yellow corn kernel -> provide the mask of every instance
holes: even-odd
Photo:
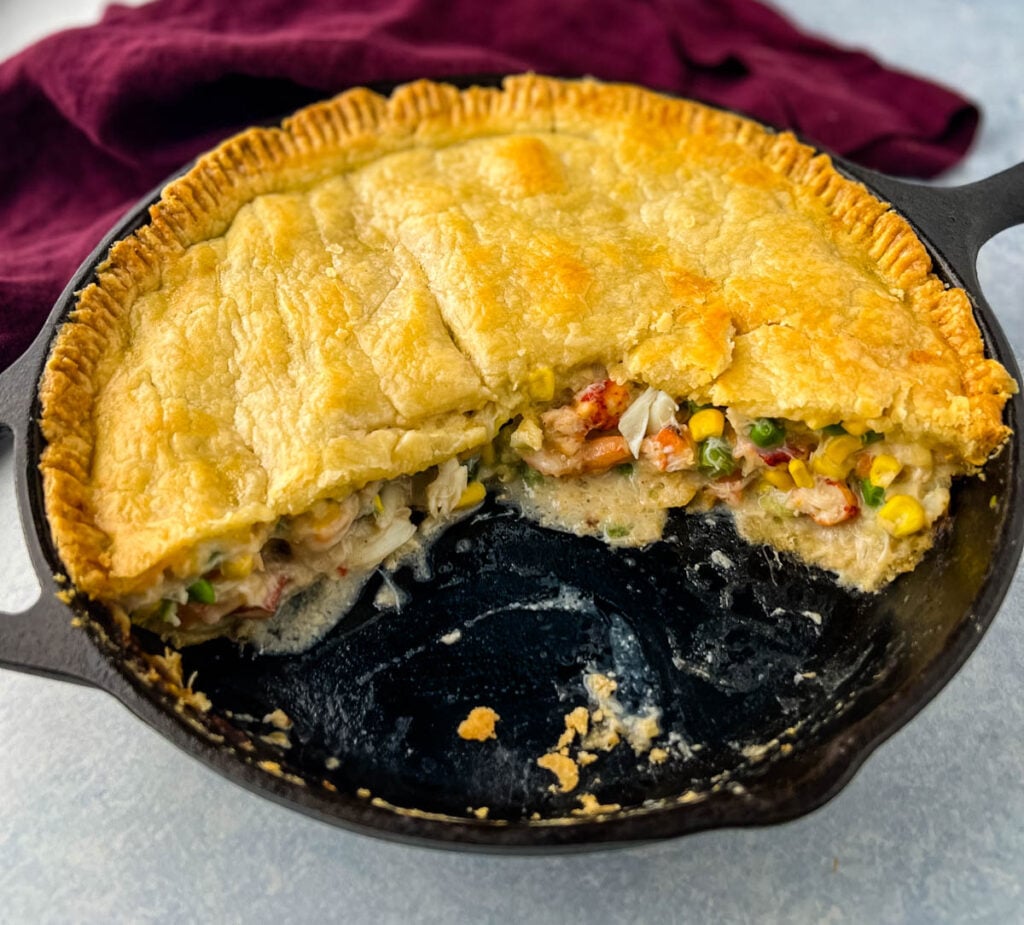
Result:
[[[795,484],[794,479],[787,470],[779,468],[769,468],[763,473],[762,477],[764,481],[773,487],[783,491],[791,490]]]
[[[803,460],[797,459],[791,459],[788,464],[788,471],[797,487],[808,489],[814,487],[814,479]]]
[[[879,454],[873,458],[869,472],[869,480],[872,485],[878,487],[888,488],[902,469],[902,464],[894,457],[888,454]]]
[[[884,505],[878,511],[877,518],[884,528],[892,535],[898,538],[907,536],[917,532],[924,528],[927,523],[925,512],[921,504],[913,497],[906,495],[895,495],[886,501]]]
[[[688,424],[691,436],[698,443],[710,437],[721,437],[724,430],[725,420],[723,413],[716,408],[707,408],[696,412],[690,417]]]
[[[856,437],[860,437],[867,433],[870,428],[866,423],[857,421],[843,421],[842,426],[847,433]]]
[[[510,446],[517,451],[528,450],[538,450],[543,446],[544,435],[540,426],[535,420],[523,419],[510,438]]]
[[[812,467],[815,472],[829,478],[837,480],[844,479],[848,474],[853,465],[852,455],[862,448],[860,438],[848,434],[844,434],[830,439],[823,443],[812,460]]]
[[[473,506],[483,501],[486,495],[486,490],[482,482],[474,481],[469,483],[462,493],[456,505],[456,509],[461,509]]]
[[[551,401],[554,396],[555,381],[553,369],[548,366],[542,366],[532,371],[527,378],[527,389],[532,398],[539,401]]]
[[[817,474],[833,480],[838,481],[845,479],[851,467],[843,463],[835,463],[824,457],[814,457],[811,464],[813,471]]]
[[[385,510],[384,504],[380,494],[378,493],[374,495],[372,502],[373,508],[376,515],[382,515]]]
[[[847,434],[834,437],[828,440],[822,450],[823,455],[831,461],[838,463],[846,462],[852,454],[860,450],[862,446],[860,438]]]
[[[224,561],[218,567],[223,577],[232,580],[239,580],[245,578],[253,571],[254,565],[254,558],[252,554],[243,554]]]

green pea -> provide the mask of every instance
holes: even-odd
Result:
[[[736,461],[733,457],[731,447],[727,440],[720,437],[710,437],[700,443],[698,453],[698,460],[699,468],[704,472],[714,478],[720,478],[732,474],[736,468]]]
[[[200,578],[187,587],[187,593],[190,601],[205,604],[213,604],[216,600],[216,593],[212,584],[204,578]]]
[[[885,488],[881,486],[876,486],[871,483],[869,479],[866,478],[861,480],[861,493],[865,503],[870,507],[878,507],[883,503],[885,494]]]
[[[522,471],[522,478],[524,483],[530,487],[536,487],[543,481],[544,477],[541,473],[527,464],[524,464]]]
[[[785,427],[775,419],[769,418],[758,418],[752,424],[749,431],[750,438],[759,448],[769,448],[777,446],[782,443],[786,435]]]

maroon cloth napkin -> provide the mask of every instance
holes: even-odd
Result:
[[[870,57],[806,36],[769,8],[751,0],[317,0],[158,0],[136,9],[112,5],[98,25],[55,34],[0,65],[0,367],[8,365],[27,346],[75,269],[128,207],[183,164],[230,133],[353,85],[371,81],[526,71],[634,82],[736,109],[776,126],[794,128],[805,137],[862,163],[899,174],[931,176],[956,162],[969,146],[979,117],[976,108],[959,96],[917,78],[882,67]]]

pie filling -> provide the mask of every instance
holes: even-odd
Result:
[[[660,390],[610,379],[602,369],[588,384],[506,424],[491,444],[418,474],[370,483],[348,497],[320,500],[306,513],[255,526],[247,540],[212,541],[193,552],[202,569],[186,578],[167,576],[144,592],[115,601],[137,622],[184,642],[223,634],[250,622],[268,620],[286,600],[326,578],[361,580],[383,564],[394,564],[422,545],[422,540],[483,502],[488,491],[496,491],[543,524],[579,534],[597,535],[614,545],[643,546],[660,539],[669,508],[706,511],[719,504],[733,511],[741,535],[799,553],[805,560],[835,571],[842,583],[871,591],[914,564],[929,545],[933,525],[948,510],[950,481],[957,470],[949,453],[870,430],[863,422],[845,421],[814,429],[802,423],[774,418],[750,418],[731,409],[680,401]]]

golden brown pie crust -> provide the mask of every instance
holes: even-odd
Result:
[[[144,588],[165,571],[188,575],[196,547],[303,510],[319,497],[339,497],[374,479],[415,472],[482,443],[531,400],[527,383],[537,368],[550,367],[562,384],[572,369],[592,362],[684,398],[821,425],[851,418],[952,453],[964,471],[982,464],[1007,438],[1001,409],[1016,387],[999,363],[986,358],[967,294],[944,286],[908,223],[810,147],[737,116],[635,87],[524,76],[509,78],[501,90],[416,82],[386,98],[360,88],[301,111],[277,129],[252,129],[223,143],[166,188],[147,225],[114,246],[57,336],[41,384],[44,488],[53,537],[74,584],[92,597],[111,598]]]

